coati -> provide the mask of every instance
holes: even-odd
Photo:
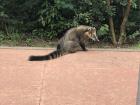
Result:
[[[47,55],[41,56],[31,56],[29,57],[29,61],[38,61],[49,60],[54,59],[58,57],[69,53],[73,53],[77,51],[84,50],[82,51],[87,51],[86,47],[85,46],[85,42],[89,39],[91,39],[95,41],[99,41],[98,37],[96,35],[96,29],[97,28],[88,26],[82,25],[69,29],[59,41],[57,46],[56,50]]]

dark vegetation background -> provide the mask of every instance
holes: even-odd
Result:
[[[72,27],[79,25],[86,25],[95,26],[97,29],[97,33],[102,43],[107,44],[105,43],[113,44],[114,46],[126,44],[137,44],[140,48],[140,0],[0,0],[0,45],[7,45],[11,46],[15,45],[32,46],[37,46],[40,42],[40,46],[46,46],[41,43],[51,42],[52,41],[54,42],[62,36],[66,30]],[[114,26],[111,29],[111,18]],[[124,30],[121,32],[121,28]],[[114,28],[114,34],[112,33]],[[121,35],[122,37],[123,40],[121,40]],[[129,7],[130,4],[130,9]]]

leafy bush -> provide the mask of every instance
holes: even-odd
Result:
[[[5,39],[4,32],[0,31],[0,43]]]
[[[27,42],[30,43],[30,39],[37,38],[48,40],[51,40],[58,37],[58,33],[60,33],[72,27],[83,24],[84,25],[96,26],[100,38],[106,41],[110,41],[111,38],[109,34],[108,23],[108,16],[113,16],[115,22],[113,22],[119,25],[122,20],[117,18],[122,14],[122,11],[120,11],[120,8],[124,8],[127,4],[127,0],[117,0],[112,2],[113,5],[110,7],[107,6],[107,1],[105,0],[0,0],[0,41],[4,40],[5,39],[9,39],[15,41],[21,40],[22,39],[26,40],[28,38]],[[139,1],[137,0],[133,0],[132,3],[133,10],[132,8],[131,14],[129,18],[129,21],[135,23],[132,25],[128,24],[127,29],[127,35],[129,39],[133,39],[137,37],[138,37],[137,31],[139,30],[139,24],[137,25],[138,22],[140,18],[139,5],[138,6]],[[118,29],[117,25],[116,24],[115,28]]]
[[[128,40],[132,41],[136,39],[136,37],[139,42],[140,40],[140,29],[139,31],[135,31],[135,32],[128,36]]]
[[[107,24],[103,24],[99,29],[97,32],[97,35],[101,38],[99,39],[103,39],[105,41],[110,41],[111,37],[109,34],[109,26]]]

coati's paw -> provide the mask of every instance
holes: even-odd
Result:
[[[88,49],[84,49],[83,51],[88,51]]]

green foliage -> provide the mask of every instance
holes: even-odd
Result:
[[[19,41],[21,38],[21,37],[20,33],[12,33],[8,36],[9,40],[15,41]]]
[[[110,9],[107,5],[106,13],[110,16],[112,16],[116,15],[116,6],[109,6],[111,7]]]
[[[109,34],[109,26],[107,24],[103,24],[105,25],[102,25],[98,31],[98,34],[102,36],[102,35],[106,35]]]
[[[94,26],[101,26],[97,23],[104,21],[105,21],[104,12],[103,12],[105,8],[103,5],[105,4],[100,0],[99,1],[89,0],[83,0],[79,1],[71,0],[72,1],[67,0],[63,0],[51,1],[46,0],[42,3],[41,8],[38,13],[40,17],[39,20],[40,25],[42,25],[43,29],[48,32],[47,36],[48,35],[50,39],[50,35],[52,38],[57,36],[57,32],[58,33],[66,29],[68,29],[71,27],[76,26],[80,24],[84,24]],[[97,7],[98,5],[98,9]]]
[[[128,37],[129,40],[133,40],[137,38],[138,36],[140,39],[140,30],[138,31],[136,31],[130,35]]]
[[[135,10],[137,8],[139,4],[138,5],[138,0],[132,0],[132,6]]]
[[[57,38],[57,34],[62,32],[63,30],[68,29],[75,26],[83,24],[84,25],[96,26],[98,30],[98,33],[103,40],[109,40],[110,38],[109,34],[108,21],[108,16],[113,16],[115,23],[119,25],[121,21],[118,17],[122,14],[122,13],[121,9],[126,7],[127,3],[127,0],[116,0],[112,2],[112,5],[110,9],[107,5],[107,4],[106,0],[0,0],[0,41],[7,39],[10,40],[14,41],[18,41],[23,39],[30,45],[32,41],[32,39],[37,38],[41,39],[50,40],[56,38]],[[140,1],[136,0],[132,0],[132,8],[131,14],[129,18],[129,21],[134,23],[133,25],[128,24],[127,27],[127,32],[128,36],[132,38],[136,38],[136,34],[134,34],[139,28],[140,27],[136,24],[138,20],[139,22],[140,17],[138,13],[139,12],[138,7],[139,7],[138,2]],[[118,29],[117,25],[116,27],[115,25],[116,29]],[[27,33],[29,35],[24,35]]]
[[[105,41],[109,41],[111,38],[109,34],[109,26],[107,24],[103,24],[97,32],[97,34],[99,37]]]
[[[140,41],[137,45],[137,48],[140,48]]]
[[[125,6],[127,5],[127,0],[120,0],[119,4],[120,2],[120,5]]]
[[[1,31],[0,32],[0,44],[5,38],[4,33]]]
[[[26,44],[29,46],[33,45],[32,44],[32,38],[29,38],[25,40]]]
[[[12,42],[14,46],[15,45],[17,45],[20,41],[21,43],[22,38],[20,33],[12,33],[9,35],[8,35],[2,31],[0,31],[0,44],[6,41]]]

